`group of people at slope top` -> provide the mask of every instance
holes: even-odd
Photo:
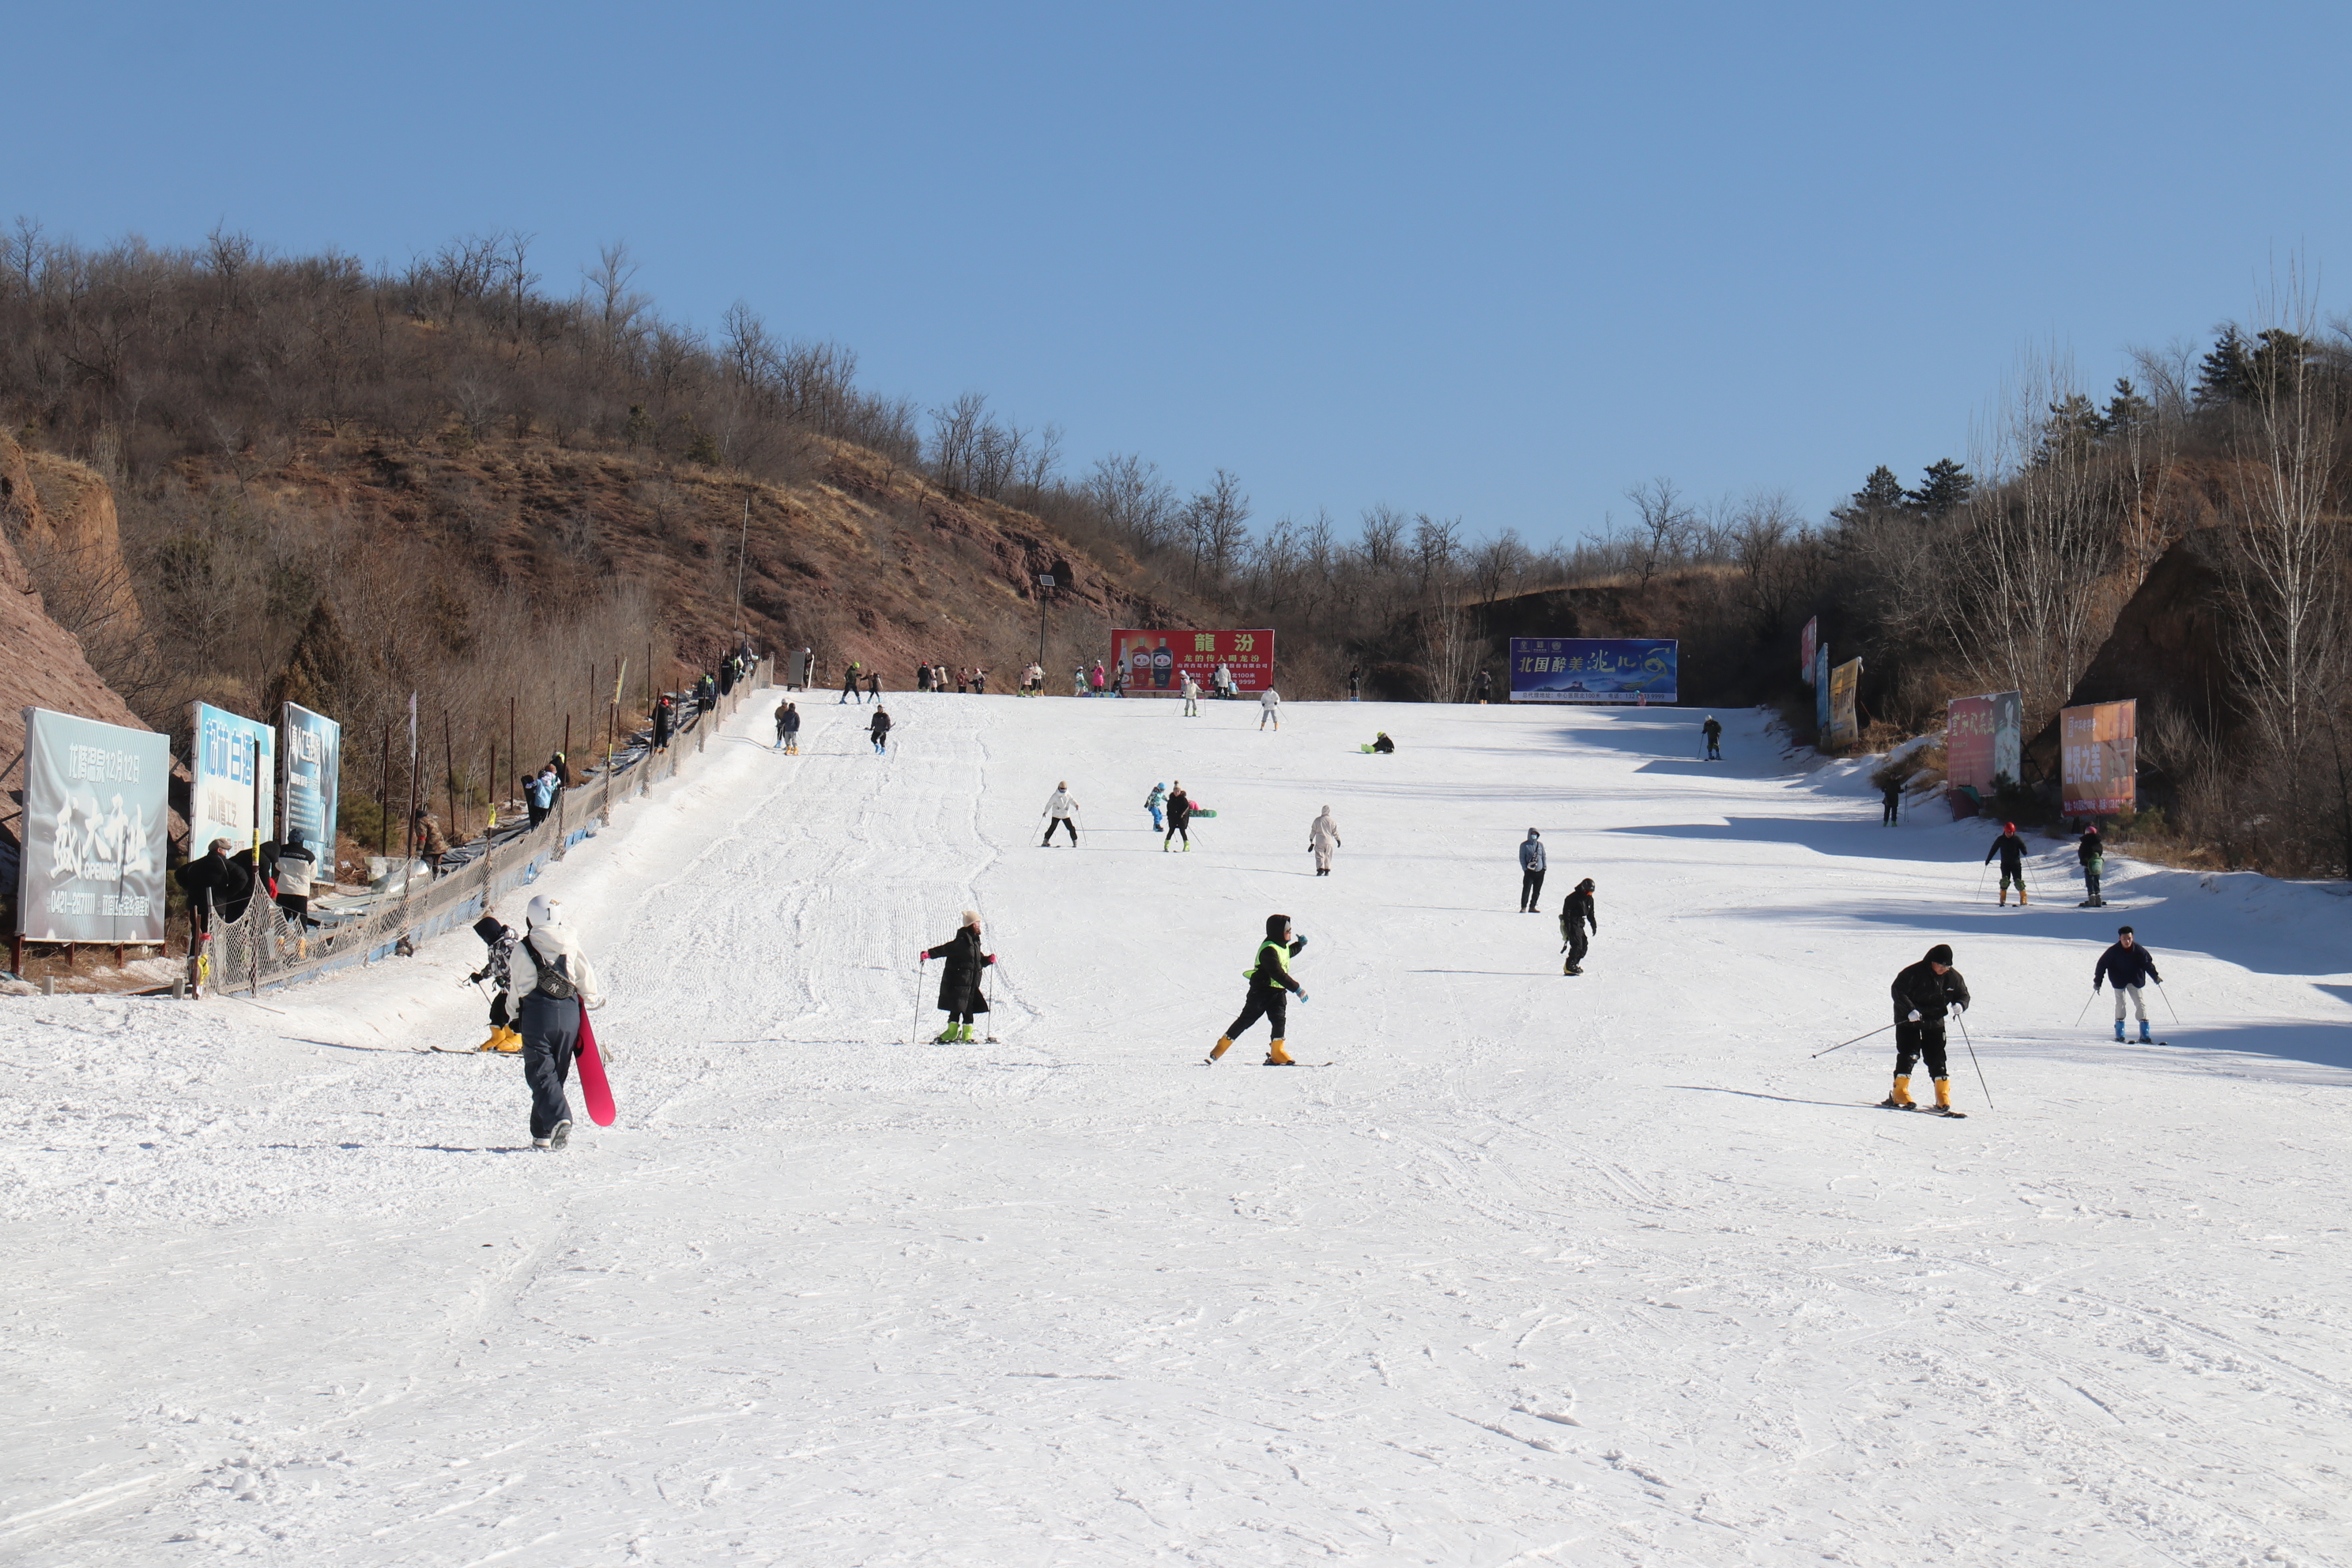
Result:
[[[1563,973],[1570,975],[1582,974],[1581,961],[1589,950],[1588,932],[1597,933],[1596,885],[1591,878],[1581,879],[1562,904],[1559,919],[1563,952],[1567,954]],[[1522,872],[1518,912],[1538,912],[1549,859],[1538,830],[1531,826],[1518,848],[1518,861]]]
[[[917,667],[916,689],[918,692],[947,692],[950,682],[950,671],[943,663],[925,663]],[[960,667],[951,678],[956,693],[986,695],[987,671],[976,667]]]

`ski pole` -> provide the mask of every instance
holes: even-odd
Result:
[[[992,1032],[985,1037],[987,1043],[1000,1043],[992,1032],[996,995],[994,982],[996,965],[992,963],[988,965],[988,996],[992,1016],[990,1028]]]
[[[1966,1027],[1964,1016],[1954,1015],[1962,1030],[1964,1040],[1979,1078],[1980,1087],[1984,1091],[1988,1109],[1992,1107],[1988,1086]]]
[[[1980,867],[1979,878],[1976,889],[1974,897],[1978,899],[1981,897],[1982,885],[1990,862],[1985,862]]]
[[[919,959],[918,969],[918,984],[915,994],[913,1014],[910,1018],[910,1046],[919,1043],[921,986],[920,981],[921,966],[926,960]]]
[[[2168,1011],[2173,1016],[2177,1027],[2180,1023],[2177,1011],[2170,1003],[2162,983],[2159,979],[2157,983],[2160,996],[2164,997]]]
[[[1808,1059],[1817,1059],[1819,1056],[1823,1055],[1895,1027],[1895,1024],[1891,1023],[1886,1026],[1883,1026],[1865,1034],[1840,1043],[1821,1052],[1813,1053]]]
[[[2078,1016],[2075,1026],[2078,1027],[2087,1013],[2088,1006],[2095,1000],[2099,992],[2095,985],[2090,998],[2086,999],[2083,1008],[2078,1013]]]

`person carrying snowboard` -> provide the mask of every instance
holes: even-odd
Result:
[[[1144,804],[1151,819],[1153,831],[1164,831],[1163,805],[1167,798],[1166,786],[1156,783]]]
[[[2105,903],[2102,892],[2104,871],[2104,846],[2102,837],[2095,821],[2084,829],[2078,845],[2077,852],[2086,885],[2087,897],[2078,907],[2104,907]]]
[[[1286,1051],[1287,994],[1296,993],[1303,1004],[1308,996],[1288,968],[1288,960],[1297,955],[1307,943],[1303,937],[1293,937],[1288,916],[1275,913],[1266,918],[1265,933],[1251,966],[1243,972],[1250,985],[1243,1010],[1215,1044],[1205,1062],[1216,1063],[1242,1034],[1262,1016],[1267,1020],[1272,1036],[1265,1067],[1297,1066]]]
[[[877,705],[869,721],[869,736],[875,752],[877,755],[887,753],[892,721],[886,710]]]
[[[1952,965],[1953,952],[1949,945],[1939,943],[1929,948],[1922,960],[1899,971],[1890,988],[1895,1024],[1897,1055],[1891,1091],[1881,1106],[1893,1109],[1920,1110],[1908,1094],[1909,1075],[1923,1057],[1936,1089],[1936,1113],[1958,1116],[1951,1107],[1946,1057],[1946,1017],[1952,1009],[1965,1010],[1970,999],[1964,979]]]
[[[1310,826],[1309,850],[1315,856],[1316,876],[1321,877],[1329,875],[1333,851],[1341,845],[1341,840],[1328,804]]]
[[[1163,837],[1163,852],[1169,852],[1169,843],[1178,837],[1182,837],[1185,853],[1190,850],[1188,824],[1193,810],[1192,800],[1179,779],[1173,786],[1167,799],[1168,827]]]
[[[1278,691],[1270,684],[1261,691],[1261,716],[1258,728],[1262,732],[1270,720],[1277,732],[1280,727],[1279,706],[1282,700]]]
[[[572,1124],[565,1087],[578,1049],[583,1006],[601,1006],[604,999],[593,967],[564,919],[562,900],[541,894],[527,905],[525,931],[508,954],[503,994],[512,1027],[521,1035],[524,1075],[532,1097],[530,1128],[534,1147],[559,1151],[565,1147]]]
[[[975,1014],[990,1010],[982,988],[982,970],[996,963],[995,955],[983,952],[980,916],[969,910],[962,912],[962,925],[948,942],[922,952],[922,961],[940,959],[945,961],[936,1006],[950,1015],[948,1026],[931,1044],[972,1043]]]
[[[1047,818],[1047,825],[1041,847],[1051,847],[1056,828],[1066,830],[1072,847],[1078,845],[1078,834],[1073,819],[1080,805],[1067,791],[1066,781],[1060,781],[1046,805],[1045,814]]]
[[[1714,761],[1721,759],[1719,745],[1722,730],[1720,723],[1712,714],[1706,719],[1702,728],[1705,743],[1705,760]]]
[[[1518,847],[1517,858],[1522,872],[1519,912],[1537,912],[1547,866],[1546,853],[1537,828],[1531,826],[1526,838]]]
[[[1581,880],[1564,902],[1559,918],[1567,955],[1563,973],[1569,975],[1581,974],[1581,961],[1588,950],[1587,928],[1597,934],[1597,914],[1594,897],[1595,882],[1589,878]]]
[[[2013,823],[2007,823],[2001,835],[1993,841],[1985,858],[1988,864],[1998,855],[2000,861],[1999,905],[2005,908],[2007,892],[2013,881],[2019,894],[2020,908],[2025,908],[2028,903],[2022,863],[2028,848]]]
[[[2105,951],[2095,968],[2094,993],[2095,996],[2103,979],[2113,983],[2115,1000],[2114,1038],[2119,1043],[2126,1040],[2125,1020],[2127,989],[2139,1023],[2138,1043],[2153,1043],[2143,990],[2148,979],[2162,984],[2151,952],[2137,942],[2134,927],[2126,925],[2118,928],[2117,940]]]

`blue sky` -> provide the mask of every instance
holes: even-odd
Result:
[[[1782,488],[1817,516],[1883,460],[1906,476],[1968,447],[1969,426],[2026,351],[2055,344],[2103,392],[2132,345],[2204,337],[2298,254],[2335,310],[2328,267],[2352,255],[2346,97],[2327,85],[2352,48],[2352,8],[2316,5],[1318,6],[407,5],[401,6],[52,7],[12,18],[12,157],[0,207],[88,242],[134,233],[178,246],[225,222],[283,251],[329,246],[395,263],[459,233],[521,229],[551,285],[567,287],[601,242],[625,237],[665,310],[708,328],[739,298],[787,335],[835,338],[857,350],[869,385],[933,405],[974,388],[1023,424],[1060,423],[1074,468],[1108,450],[1140,450],[1188,489],[1222,464],[1240,474],[1261,520],[1387,503],[1546,541],[1593,529],[1632,483],[1667,474],[1697,496]]]

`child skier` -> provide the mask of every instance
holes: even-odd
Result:
[[[1307,943],[1303,937],[1294,937],[1286,915],[1274,914],[1266,918],[1265,932],[1252,966],[1243,972],[1250,985],[1244,1009],[1213,1047],[1206,1063],[1214,1064],[1232,1046],[1236,1038],[1261,1016],[1266,1017],[1272,1037],[1265,1066],[1297,1066],[1285,1048],[1287,994],[1296,993],[1303,1004],[1309,998],[1289,969],[1288,959],[1297,956]]]
[[[2105,951],[2095,968],[2094,991],[2095,996],[2103,980],[2113,981],[2115,998],[2114,1039],[2124,1042],[2126,989],[2139,1025],[2138,1043],[2153,1043],[2144,996],[2144,984],[2151,979],[2160,985],[2162,982],[2150,952],[2137,942],[2133,926],[2119,927],[2117,940]]]
[[[1282,700],[1278,691],[1269,684],[1261,693],[1261,714],[1258,729],[1263,731],[1270,721],[1277,733],[1280,728],[1279,705]]]
[[[2104,873],[2104,841],[2095,822],[2085,827],[2078,844],[2077,852],[2086,885],[2087,898],[2077,907],[2105,907],[2102,888]]]
[[[1595,882],[1589,877],[1580,881],[1564,902],[1559,918],[1567,957],[1563,973],[1568,975],[1581,974],[1581,960],[1588,950],[1586,927],[1597,933],[1597,915],[1594,898]]]
[[[2000,860],[2000,905],[2005,908],[2007,892],[2013,881],[2019,894],[2020,908],[2027,907],[2028,900],[2021,862],[2028,847],[2019,835],[2014,823],[2006,823],[2003,834],[1994,840],[1984,859],[1988,864],[1998,855]]]
[[[982,985],[982,971],[996,963],[994,955],[983,952],[980,917],[973,910],[964,910],[961,928],[948,942],[922,952],[922,961],[939,958],[945,961],[936,1006],[950,1015],[948,1026],[931,1044],[972,1043],[975,1014],[990,1010]]]
[[[1945,1019],[1951,1009],[1966,1010],[1970,997],[1963,977],[1952,967],[1953,951],[1942,942],[1929,948],[1922,960],[1899,971],[1891,986],[1898,1054],[1891,1089],[1882,1107],[1920,1110],[1908,1093],[1908,1078],[1923,1056],[1936,1089],[1936,1113],[1958,1116],[1951,1108],[1946,1058]]]
[[[1045,814],[1047,818],[1047,825],[1041,847],[1051,847],[1057,828],[1066,830],[1072,847],[1078,845],[1077,830],[1073,818],[1080,808],[1077,802],[1068,793],[1066,781],[1060,781],[1046,805]]]
[[[1164,831],[1162,806],[1167,798],[1165,784],[1156,783],[1144,804],[1152,822],[1153,831]]]

